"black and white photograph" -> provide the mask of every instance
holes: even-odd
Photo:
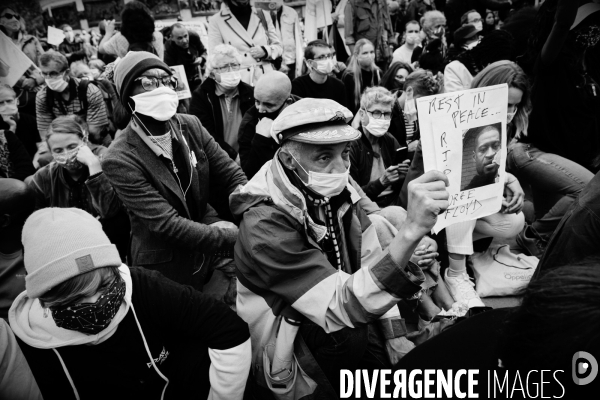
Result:
[[[499,173],[500,162],[502,143],[501,126],[500,122],[495,124],[482,126],[469,129],[464,132],[463,141],[463,159],[461,181],[461,191],[474,189],[496,183]]]
[[[1,0],[0,5],[0,400],[138,400],[543,399],[579,400],[599,397],[600,375],[600,0]]]

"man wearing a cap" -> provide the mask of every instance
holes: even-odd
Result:
[[[280,146],[272,161],[266,163],[253,178],[229,198],[233,214],[241,220],[239,237],[235,247],[238,282],[237,312],[250,326],[252,340],[254,377],[259,387],[283,393],[295,391],[296,399],[315,391],[315,387],[331,398],[339,397],[339,369],[388,368],[401,357],[406,331],[395,306],[400,299],[418,296],[424,275],[409,259],[421,239],[434,225],[438,214],[448,206],[447,178],[436,170],[411,183],[407,220],[386,250],[382,249],[369,213],[378,210],[349,176],[349,153],[351,142],[359,138],[361,134],[346,123],[353,117],[348,109],[329,99],[302,99],[284,109],[273,123],[271,134]]]
[[[169,67],[156,56],[147,52],[130,52],[115,68],[114,79],[122,104],[132,115],[130,123],[110,148],[103,161],[104,171],[129,212],[132,229],[131,254],[133,265],[159,270],[170,279],[202,289],[207,272],[214,267],[219,269],[213,276],[213,283],[217,286],[215,296],[222,298],[234,273],[232,254],[238,231],[233,223],[222,221],[211,204],[226,204],[226,199],[237,186],[247,181],[239,166],[221,149],[195,116],[176,114],[178,99],[175,91],[176,83]],[[216,193],[223,193],[221,199]]]

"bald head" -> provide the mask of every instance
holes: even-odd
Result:
[[[20,224],[20,228],[25,220],[34,210],[35,203],[34,198],[30,190],[26,184],[19,180],[7,178],[0,178],[0,230],[2,230],[10,225]]]
[[[281,108],[286,100],[291,96],[291,82],[287,75],[281,72],[273,71],[264,74],[258,81],[254,90],[254,95],[256,102],[256,107],[260,113],[267,113],[275,111]]]

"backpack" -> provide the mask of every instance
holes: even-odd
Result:
[[[87,79],[81,79],[78,84],[77,93],[81,108],[76,114],[86,118],[89,105],[89,100],[87,95],[88,89],[88,85],[91,84],[95,85],[100,91],[104,100],[108,118],[111,120],[113,113],[113,109],[110,96],[102,87],[100,83],[96,81],[91,81]],[[52,114],[52,119],[56,118],[53,112],[54,98],[54,91],[47,90],[46,95],[46,103],[47,109]],[[110,84],[112,83],[106,82]]]

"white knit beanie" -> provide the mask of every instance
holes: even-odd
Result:
[[[74,208],[45,208],[35,212],[26,220],[22,233],[22,241],[24,248],[24,262],[27,273],[26,280],[26,290],[29,298],[38,298],[57,285],[71,278],[98,268],[121,265],[121,260],[116,248],[109,240],[103,231],[100,222],[88,213],[80,209]]]

